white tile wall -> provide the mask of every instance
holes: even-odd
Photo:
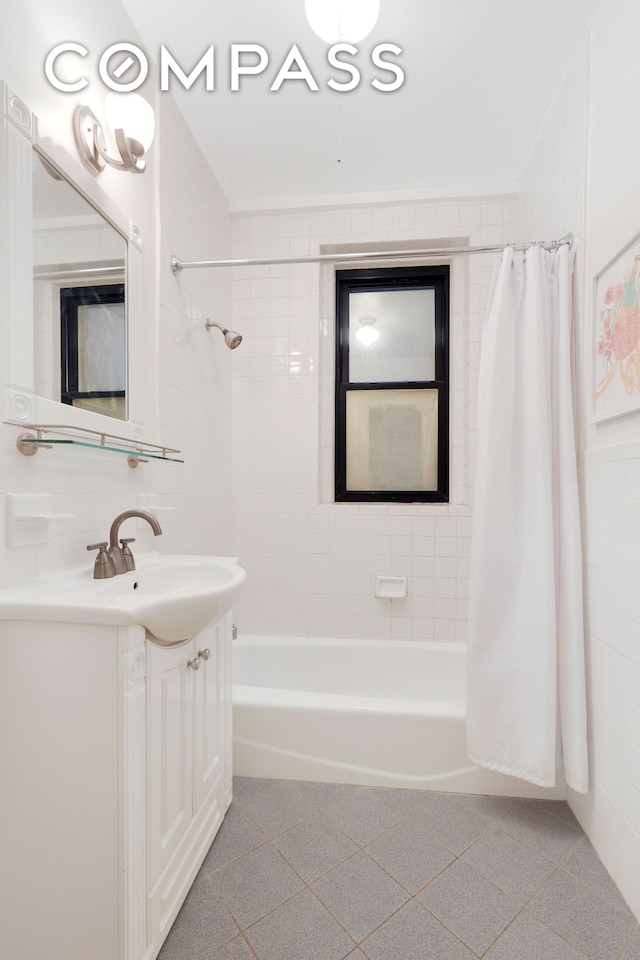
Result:
[[[470,485],[475,447],[473,398],[476,390],[480,318],[486,301],[492,269],[491,255],[452,258],[452,502],[448,505],[358,505],[333,503],[333,361],[334,355],[333,270],[326,265],[235,268],[233,275],[233,323],[245,336],[233,376],[234,549],[249,572],[248,584],[235,610],[239,626],[250,633],[444,640],[465,640],[470,522]],[[515,202],[511,197],[475,202],[428,203],[233,217],[234,257],[308,255],[320,252],[328,245],[378,243],[381,249],[404,241],[437,243],[450,238],[475,245],[513,240]],[[408,576],[408,599],[390,601],[374,597],[377,573]]]
[[[590,790],[586,796],[570,795],[570,803],[636,916],[640,910],[640,448],[637,417],[615,424],[615,440],[603,440],[589,423],[591,409],[590,326],[590,288],[592,271],[584,251],[598,245],[599,237],[587,235],[595,221],[585,219],[585,208],[601,208],[608,223],[617,218],[606,195],[595,194],[586,174],[593,146],[588,147],[587,130],[592,121],[593,100],[604,95],[592,84],[589,92],[589,54],[600,42],[602,29],[594,24],[590,37],[583,37],[530,160],[523,185],[518,220],[522,231],[557,236],[572,230],[577,237],[576,292],[578,407],[585,572],[585,612],[590,772]],[[613,8],[632,7],[625,0],[600,8],[605,20],[615,13]]]
[[[228,271],[184,271],[175,278],[168,267],[172,254],[182,259],[228,259],[231,247],[231,223],[226,200],[172,100],[163,103],[162,156],[159,183],[159,311],[157,322],[159,428],[162,436],[175,438],[186,461],[183,467],[167,470],[160,464],[154,486],[163,500],[178,508],[165,524],[166,550],[229,555],[232,551],[231,494],[231,372],[236,353],[228,350],[218,329],[209,331],[203,326],[207,317],[228,326],[231,313],[231,283]]]

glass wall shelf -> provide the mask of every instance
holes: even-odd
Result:
[[[67,425],[45,424],[31,424],[5,420],[5,423],[21,427],[23,431],[17,439],[17,448],[23,455],[32,456],[41,448],[50,449],[56,446],[73,446],[119,453],[126,455],[130,466],[135,467],[141,462],[146,462],[151,459],[184,464],[184,460],[173,455],[179,454],[180,450],[166,446],[137,441],[100,431],[95,431]]]

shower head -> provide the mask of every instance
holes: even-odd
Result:
[[[224,337],[225,342],[229,349],[234,349],[239,346],[242,341],[242,335],[234,331],[231,331],[214,321],[207,319],[205,322],[205,328],[210,329],[213,327],[220,329]]]

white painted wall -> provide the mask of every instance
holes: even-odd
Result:
[[[480,323],[492,270],[492,256],[452,258],[452,496],[447,505],[366,505],[333,503],[334,292],[332,267],[303,265],[233,269],[233,326],[246,335],[234,369],[234,549],[249,572],[248,584],[235,609],[239,628],[255,633],[367,638],[465,640],[470,524],[470,483],[474,454],[475,409],[468,399],[475,396]],[[412,247],[429,241],[438,246],[449,239],[474,244],[504,243],[514,233],[512,197],[474,202],[450,201],[234,217],[234,257],[309,255],[328,245],[378,243],[381,249],[410,240]],[[375,574],[407,576],[408,599],[391,601],[375,598]]]
[[[107,537],[111,521],[120,511],[138,506],[138,496],[172,510],[158,514],[165,534],[156,540],[148,529],[128,520],[128,535],[138,537],[135,549],[230,554],[231,447],[230,420],[232,354],[201,325],[206,315],[218,318],[230,315],[230,277],[210,273],[173,278],[167,263],[172,252],[186,259],[212,250],[212,256],[230,255],[230,222],[226,202],[206,162],[169,97],[156,94],[157,84],[150,78],[143,91],[156,110],[157,131],[145,175],[140,176],[105,170],[99,183],[140,228],[144,243],[143,265],[144,311],[130,320],[141,333],[144,355],[131,375],[143,384],[143,439],[181,448],[185,465],[147,463],[132,471],[122,456],[69,449],[40,451],[35,457],[23,458],[14,447],[18,429],[0,425],[0,587],[26,581],[65,565],[93,564],[84,546]],[[104,91],[94,78],[97,58],[111,42],[137,39],[130,21],[118,1],[103,7],[74,0],[58,0],[51,5],[25,0],[4,15],[0,41],[0,75],[46,124],[63,146],[77,158],[71,127],[72,111],[81,98],[101,117]],[[10,548],[6,544],[5,501],[7,493],[51,493],[53,512],[76,514],[76,519],[53,524],[48,544]],[[91,85],[79,96],[60,93],[47,84],[42,66],[47,52],[62,39],[76,39],[89,48],[87,72]]]
[[[519,214],[522,230],[555,235],[573,229],[578,240],[576,301],[580,453],[585,572],[586,650],[588,669],[588,711],[591,781],[587,796],[570,795],[570,803],[634,912],[640,913],[640,589],[640,412],[596,424],[592,423],[593,278],[639,231],[640,188],[636,159],[640,145],[640,132],[634,121],[640,70],[634,42],[640,28],[640,12],[632,0],[607,0],[601,4],[577,52],[539,138],[524,180]]]

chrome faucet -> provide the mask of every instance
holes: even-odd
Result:
[[[135,569],[135,562],[131,551],[128,545],[136,538],[123,538],[118,542],[118,535],[120,527],[123,521],[132,517],[136,517],[146,520],[151,526],[155,536],[161,535],[162,530],[156,518],[146,511],[128,510],[118,515],[111,525],[109,543],[103,542],[87,546],[87,550],[98,549],[98,554],[95,561],[93,574],[95,579],[109,578]]]

